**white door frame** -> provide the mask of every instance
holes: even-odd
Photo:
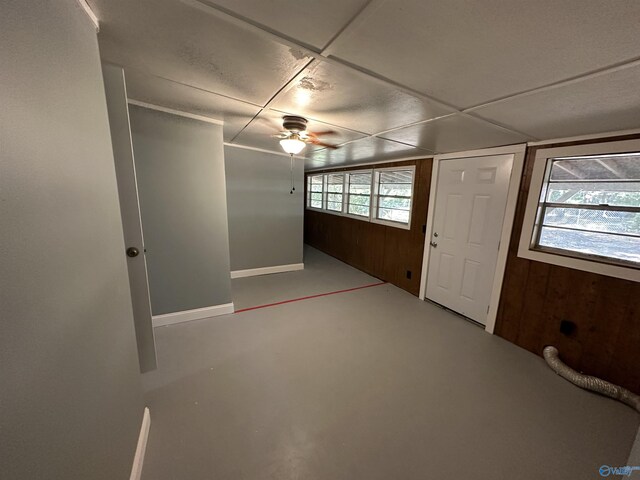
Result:
[[[489,308],[486,321],[485,330],[493,335],[496,319],[498,306],[501,292],[515,213],[527,145],[521,144],[500,147],[436,155],[433,161],[431,184],[429,198],[425,240],[419,296],[420,300],[425,300],[427,279],[430,251],[429,241],[432,235],[438,177],[440,162],[453,159],[509,154],[513,154],[513,161],[509,184],[506,207],[504,217]]]

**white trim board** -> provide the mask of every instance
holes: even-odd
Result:
[[[127,99],[128,104],[162,112],[184,117],[209,123],[219,125],[224,125],[223,121],[200,115],[190,113],[169,108],[132,99]]]
[[[304,263],[300,263],[296,264],[292,264],[268,267],[231,271],[230,273],[231,279],[241,278],[255,276],[287,272],[303,270],[304,268]]]
[[[136,450],[130,476],[130,480],[139,480],[141,479],[144,460],[146,450],[150,427],[151,420],[150,415],[150,411],[148,407],[144,408],[143,418]]]
[[[490,303],[484,331],[493,334],[495,327],[498,307],[501,293],[513,224],[524,164],[526,149],[526,144],[515,145],[439,155],[434,156],[431,185],[429,199],[425,241],[420,285],[419,298],[424,301],[426,294],[426,284],[430,251],[429,242],[433,228],[433,221],[439,166],[440,161],[450,159],[487,156],[491,155],[512,154],[513,158],[512,168],[499,248],[494,277]]]
[[[152,317],[153,327],[157,327],[181,323],[196,320],[230,314],[234,313],[235,309],[233,303],[228,303],[219,305],[184,311],[159,315],[155,315]]]
[[[89,18],[94,26],[96,30],[96,32],[99,32],[100,28],[99,21],[97,17],[91,8],[88,4],[86,0],[77,0],[78,3],[84,11],[85,13]]]

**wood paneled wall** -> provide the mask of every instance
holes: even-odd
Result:
[[[397,166],[416,165],[415,182],[412,210],[411,229],[407,230],[378,224],[347,217],[305,209],[304,234],[306,243],[363,271],[406,290],[417,296],[419,291],[425,235],[422,230],[426,222],[432,167],[432,159],[417,160],[380,164],[374,166],[379,168]],[[360,166],[331,171],[339,171],[360,170],[367,167]],[[411,271],[411,278],[407,278],[407,271]]]
[[[540,356],[545,345],[554,345],[559,349],[561,358],[574,369],[621,385],[640,394],[640,283],[615,278],[519,258],[517,252],[536,149],[578,144],[574,142],[528,149],[509,252],[501,298],[497,316],[496,333],[508,340]],[[559,332],[561,320],[568,320],[578,325],[576,330],[570,337]],[[632,136],[593,140],[581,144],[636,138]]]

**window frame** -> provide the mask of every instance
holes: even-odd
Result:
[[[336,171],[332,172],[327,172],[323,173],[324,190],[323,212],[336,215],[343,215],[345,210],[345,192],[346,176],[346,172],[340,171]],[[328,178],[332,175],[342,175],[342,199],[341,210],[330,210],[328,207],[328,197],[329,193],[336,193],[334,192],[328,192],[328,184],[329,186]]]
[[[634,266],[617,263],[615,259],[603,258],[598,256],[549,247],[541,247],[537,245],[542,219],[539,215],[545,210],[539,208],[543,188],[547,185],[550,161],[557,158],[630,153],[640,152],[640,140],[627,140],[621,141],[587,144],[550,148],[541,148],[536,151],[520,238],[518,249],[518,256],[522,258],[589,272],[633,281],[640,282],[640,269]]]
[[[411,230],[412,212],[414,206],[415,186],[415,165],[408,165],[406,166],[399,166],[379,168],[373,169],[372,184],[372,194],[370,213],[370,222],[407,230]],[[410,198],[409,218],[407,223],[399,222],[377,218],[380,181],[380,173],[388,171],[406,171],[408,170],[412,171],[411,192]]]
[[[374,169],[372,168],[367,169],[347,171],[345,177],[346,199],[344,206],[343,213],[345,217],[356,219],[362,221],[371,222],[372,202],[374,178]],[[369,199],[370,197],[369,214],[366,216],[358,215],[350,213],[348,210],[351,193],[349,192],[350,182],[350,177],[353,173],[353,175],[364,174],[371,174],[370,190]]]
[[[307,182],[306,186],[307,190],[306,199],[306,203],[305,208],[311,210],[319,212],[323,212],[325,203],[325,179],[324,174],[310,174],[306,176]],[[312,183],[311,181],[312,177],[316,177],[321,175],[322,179],[322,185],[323,185],[321,206],[320,208],[311,206],[310,204],[311,198],[311,194],[312,192],[310,187]]]

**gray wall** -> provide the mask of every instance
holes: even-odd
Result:
[[[292,196],[290,192],[290,161],[288,157],[226,146],[225,151],[225,167],[227,179],[227,194],[231,264],[231,271],[299,263],[303,263],[303,249],[304,167],[303,160],[294,160],[294,174],[296,190]]]
[[[221,126],[130,105],[130,118],[144,234],[152,310],[154,315],[176,312],[230,303],[229,250],[222,130]]]
[[[0,314],[2,329],[0,336],[0,479],[122,480],[129,478],[144,407],[141,390],[118,198],[97,41],[94,28],[75,0],[46,2],[31,0],[6,0],[0,8],[0,206]]]

